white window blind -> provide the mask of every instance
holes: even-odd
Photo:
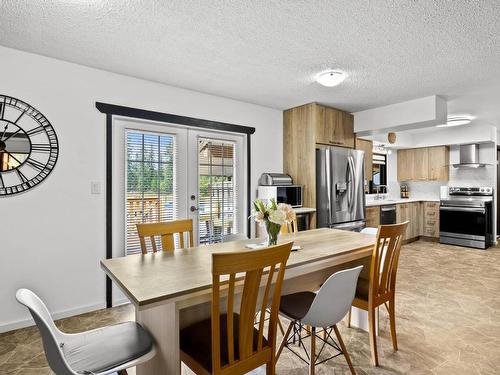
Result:
[[[175,136],[169,135],[127,130],[126,136],[126,255],[141,252],[140,244],[136,228],[136,223],[151,223],[177,219],[178,215],[177,202],[178,196],[175,167],[177,152]],[[145,242],[150,246],[149,241]]]
[[[235,178],[235,144],[234,142],[200,138],[198,142],[199,197],[198,201],[199,215],[199,238],[200,244],[205,244],[217,242],[221,242],[223,236],[236,233],[237,223],[237,195],[238,189],[237,182]]]

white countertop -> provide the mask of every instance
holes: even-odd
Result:
[[[438,202],[441,200],[434,198],[399,198],[395,199],[391,198],[385,198],[387,199],[375,200],[366,200],[366,207],[380,206],[384,205],[399,204],[403,203],[420,202]]]
[[[297,207],[299,208],[294,208],[295,213],[297,214],[301,214],[312,213],[316,211],[316,209],[315,208],[301,207]]]

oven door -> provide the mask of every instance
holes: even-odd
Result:
[[[486,207],[442,206],[440,208],[440,236],[460,238],[472,240],[484,241],[486,238],[487,228]]]

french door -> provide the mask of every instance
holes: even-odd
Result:
[[[214,131],[208,131],[167,124],[162,124],[138,120],[116,119],[114,126],[114,155],[113,193],[114,219],[113,230],[114,256],[137,253],[141,251],[136,229],[136,223],[158,222],[188,218],[193,220],[195,239],[195,244],[206,244],[224,241],[225,236],[244,233],[246,214],[246,161],[244,157],[246,144],[244,135]]]

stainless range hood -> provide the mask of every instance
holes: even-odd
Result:
[[[459,151],[460,163],[458,164],[453,164],[453,167],[458,168],[475,168],[484,167],[486,164],[479,162],[479,144],[466,144],[464,145],[460,145],[460,153]]]

